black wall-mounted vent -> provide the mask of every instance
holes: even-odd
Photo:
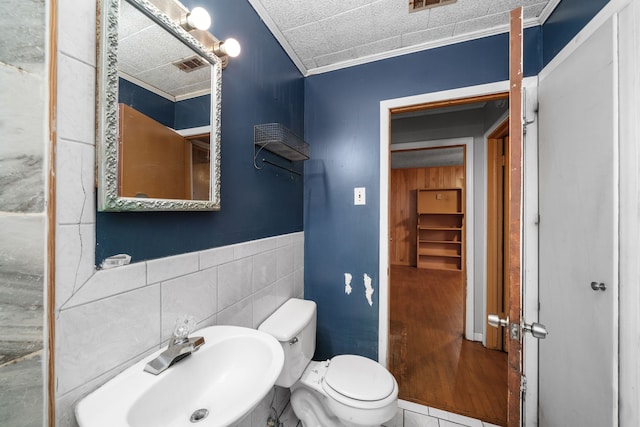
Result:
[[[457,1],[455,0],[409,0],[409,12],[413,12],[430,8],[438,6],[442,6],[454,3]]]
[[[210,64],[199,56],[196,55],[191,57],[172,63],[181,70],[188,73],[204,67]]]

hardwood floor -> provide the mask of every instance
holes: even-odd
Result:
[[[506,425],[507,413],[507,353],[484,348],[481,343],[469,341],[463,338],[464,322],[464,295],[463,272],[419,269],[414,267],[400,266],[391,266],[390,283],[390,315],[389,366],[399,385],[399,397],[405,400],[475,418],[502,426]]]

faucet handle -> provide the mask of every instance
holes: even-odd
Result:
[[[173,334],[175,339],[182,340],[187,339],[190,332],[195,328],[196,324],[195,320],[193,316],[184,314],[184,315],[179,316],[176,320],[175,328]]]

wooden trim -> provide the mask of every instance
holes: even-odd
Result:
[[[506,225],[504,218],[504,204],[506,187],[504,182],[505,156],[504,139],[508,130],[508,118],[489,137],[487,141],[487,251],[486,266],[487,270],[486,289],[486,312],[490,314],[499,314],[502,318],[506,317],[504,310],[504,235],[504,229]],[[495,328],[486,326],[486,347],[491,349],[506,350],[501,336],[504,332],[504,328]]]
[[[381,241],[379,252],[380,255],[379,264],[380,271],[384,261],[386,269],[384,273],[384,278],[387,286],[379,286],[379,303],[382,310],[383,302],[387,302],[383,312],[379,311],[379,334],[378,338],[379,352],[383,344],[385,347],[385,360],[378,360],[386,369],[392,356],[391,346],[388,343],[391,319],[390,316],[391,305],[389,287],[391,270],[390,272],[391,246],[389,242],[392,224],[391,204],[389,204],[392,178],[391,173],[391,116],[390,112],[384,121],[380,120],[380,126],[386,126],[386,138],[387,143],[383,153],[380,154],[381,170],[380,168],[381,183],[384,176],[382,165],[386,162],[384,169],[387,181],[386,188],[381,184],[380,202],[381,203],[380,214],[382,217],[386,203],[386,230],[384,235],[380,229],[379,240],[384,237],[386,245],[383,245]],[[381,229],[384,220],[381,217]],[[384,196],[382,192],[383,190],[387,193]],[[381,280],[383,280],[382,274],[380,274]]]
[[[49,74],[48,78],[49,84],[49,155],[48,174],[47,227],[48,231],[47,240],[47,252],[46,256],[47,262],[46,306],[47,350],[48,359],[47,364],[47,388],[46,399],[48,422],[49,427],[55,427],[56,422],[55,405],[55,276],[56,198],[56,175],[55,171],[57,134],[56,130],[57,82],[57,35],[58,21],[57,17],[58,7],[57,0],[50,0],[49,7]]]
[[[508,294],[508,289],[505,285],[506,269],[504,262],[505,256],[505,238],[508,234],[508,225],[505,220],[506,214],[505,209],[509,206],[504,204],[508,197],[508,189],[506,181],[506,158],[508,154],[508,146],[509,122],[508,117],[494,129],[487,139],[487,254],[486,266],[487,270],[486,312],[498,314],[502,318],[507,318]],[[486,334],[486,348],[508,351],[506,332],[504,326],[496,329],[487,325],[485,326]]]
[[[509,319],[510,325],[519,325],[521,320],[521,242],[522,180],[522,137],[523,133],[522,118],[522,53],[523,47],[522,36],[523,32],[522,25],[523,8],[519,7],[510,12],[510,58],[509,77],[510,81],[509,110],[509,153],[507,165],[509,172],[507,176],[509,192],[509,205],[507,222],[509,226],[508,243],[508,253],[505,261],[508,273],[509,303]],[[521,418],[521,402],[522,344],[521,337],[513,339],[509,336],[508,371],[508,427],[519,427]]]
[[[500,92],[496,93],[471,97],[438,101],[422,104],[418,104],[392,108],[390,110],[391,115],[395,114],[406,113],[431,109],[463,105],[479,102],[488,102],[490,101],[509,98],[509,92]]]
[[[487,314],[497,313],[497,306],[493,297],[497,292],[497,280],[498,276],[496,269],[499,257],[498,250],[498,227],[497,219],[499,210],[498,203],[500,198],[497,190],[499,175],[497,171],[500,162],[497,159],[499,151],[499,145],[500,139],[490,137],[487,141],[487,239],[486,244],[487,248],[486,261],[487,268],[486,279],[486,310]],[[494,349],[501,349],[498,343],[498,329],[490,327],[486,327],[485,344],[487,348]]]

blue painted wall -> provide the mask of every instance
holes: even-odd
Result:
[[[125,104],[133,108],[160,123],[169,127],[174,128],[175,107],[173,102],[144,88],[137,85],[125,79],[119,78],[118,97],[118,102]]]
[[[508,38],[506,34],[440,48],[310,77],[305,80],[305,138],[311,145],[311,158],[305,168],[305,297],[318,302],[318,335],[316,359],[325,359],[341,353],[354,353],[377,359],[378,355],[379,183],[379,104],[381,100],[499,81],[508,80]],[[606,0],[563,0],[544,26],[524,30],[524,76],[534,76],[606,4]],[[353,187],[367,187],[367,206],[353,206]],[[373,306],[369,306],[365,299],[363,273],[373,277]],[[353,291],[350,296],[344,293],[344,272],[353,274]]]
[[[236,37],[244,47],[241,56],[231,62],[223,77],[222,154],[222,211],[193,213],[97,213],[97,262],[107,256],[122,252],[132,254],[134,261],[159,257],[289,232],[305,230],[305,296],[318,302],[318,342],[316,358],[327,358],[339,353],[354,353],[376,358],[378,336],[379,100],[505,80],[508,76],[508,40],[506,35],[494,36],[310,77],[304,80],[246,1],[230,0],[200,0],[214,15],[213,33],[220,38]],[[544,27],[524,30],[525,76],[534,76],[607,1],[603,0],[563,0]],[[252,162],[252,125],[267,122],[283,123],[310,142],[312,159],[305,163],[304,194],[301,180],[275,169],[254,170]],[[367,206],[353,206],[353,187],[367,187]],[[363,279],[365,273],[373,279],[373,307],[365,301]],[[353,274],[353,292],[349,297],[344,294],[344,272]],[[182,0],[189,7],[196,5],[196,0]]]
[[[506,80],[508,76],[508,35],[504,34],[412,54],[310,77],[305,80],[305,138],[311,145],[311,158],[305,166],[305,297],[318,302],[317,350],[315,358],[322,359],[341,353],[359,354],[376,359],[378,355],[379,183],[379,104],[381,100]],[[524,31],[525,75],[536,75],[541,67],[541,38],[540,27]],[[367,206],[353,206],[353,187],[366,187]],[[365,300],[364,273],[373,278],[373,306]],[[344,272],[353,274],[352,293],[347,296],[344,291]]]
[[[605,6],[610,0],[562,0],[551,15],[543,25],[543,58],[544,66],[548,64],[573,37]]]
[[[210,102],[211,98],[210,95],[204,95],[176,102],[175,103],[127,80],[120,78],[118,95],[119,101],[131,107],[162,124],[176,130],[204,126],[210,125]]]
[[[261,172],[253,168],[253,126],[260,123],[279,122],[302,136],[303,131],[304,89],[303,77],[248,3],[235,0],[197,0],[198,4],[207,8],[214,17],[212,31],[219,39],[234,37],[242,44],[242,54],[232,60],[223,74],[222,103],[222,153],[221,176],[222,181],[221,212],[96,213],[96,264],[112,254],[125,253],[132,255],[132,261],[140,261],[303,230],[303,182],[301,177],[291,177],[289,173],[267,166]],[[187,7],[193,7],[196,1],[182,0]],[[181,121],[185,118],[176,112],[175,119]]]
[[[211,109],[211,95],[205,95],[193,98],[176,102],[174,105],[174,129],[184,129],[210,125]]]

